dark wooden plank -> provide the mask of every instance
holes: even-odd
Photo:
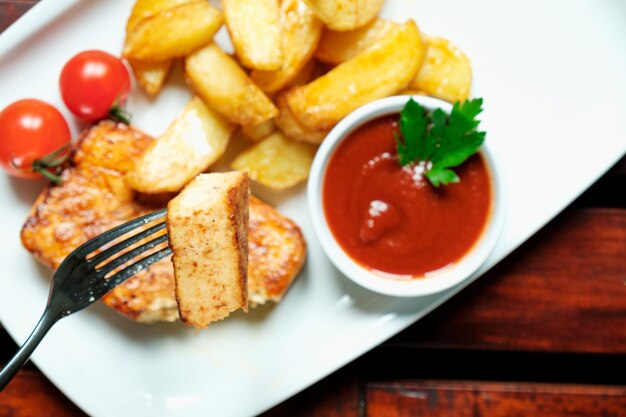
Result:
[[[0,416],[23,417],[81,417],[86,415],[72,403],[42,375],[38,372],[30,371],[21,371],[0,395]]]
[[[348,366],[321,381],[299,394],[284,402],[263,414],[262,417],[289,417],[293,416],[306,417],[359,417],[359,386],[354,366]]]
[[[626,412],[626,387],[594,386],[554,384],[463,382],[416,381],[392,383],[371,383],[366,386],[366,416],[371,417],[483,417],[515,417],[536,416],[549,417],[574,416],[578,417],[623,416]]]
[[[368,381],[403,380],[471,380],[494,381],[527,381],[549,383],[572,383],[584,385],[615,385],[626,386],[626,355],[616,355],[581,353],[530,352],[506,350],[494,351],[470,349],[466,350],[433,348],[406,347],[382,345],[355,361],[360,379]]]
[[[392,345],[462,349],[515,350],[570,352],[626,353],[626,264],[626,209],[585,209],[566,212],[511,256],[499,267],[487,274],[439,309],[391,340]]]
[[[30,9],[38,0],[0,0],[0,33],[9,26],[16,20]]]

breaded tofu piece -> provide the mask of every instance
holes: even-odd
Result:
[[[50,268],[56,269],[69,253],[88,240],[116,226],[148,213],[164,208],[171,195],[145,195],[134,192],[123,181],[124,175],[154,139],[131,127],[104,120],[86,131],[77,142],[77,149],[71,159],[71,166],[63,172],[63,184],[47,186],[36,200],[22,230],[21,237],[24,247]],[[297,224],[260,200],[250,196],[249,207],[248,258],[249,299],[254,303],[262,303],[267,300],[278,301],[298,274],[306,256],[306,244]],[[175,297],[174,271],[170,258],[164,258],[116,287],[102,298],[104,303],[129,319],[144,323],[178,320],[178,308]]]
[[[212,322],[223,319],[232,312],[241,308],[247,312],[248,306],[247,271],[248,261],[247,237],[249,212],[248,207],[249,183],[247,174],[237,171],[223,173],[199,174],[174,198],[169,202],[166,219],[169,241],[173,254],[172,261],[174,266],[175,292],[181,320],[186,324],[198,328],[205,328]]]
[[[75,151],[71,159],[71,166],[62,172],[63,183],[58,186],[50,185],[45,188],[34,203],[21,231],[22,244],[41,262],[52,269],[56,269],[69,253],[85,242],[116,226],[165,207],[161,196],[147,197],[137,194],[125,184],[124,175],[153,140],[150,136],[128,126],[108,121],[103,121],[89,129],[78,139]],[[140,322],[175,321],[179,317],[173,291],[173,270],[170,258],[166,257],[122,283],[103,297],[103,303],[129,318]]]
[[[274,208],[254,196],[250,196],[249,203],[250,212],[248,242],[249,251],[248,288],[251,305],[264,304],[268,301],[279,303],[302,267],[306,258],[306,242],[300,228],[291,220],[280,213]]]

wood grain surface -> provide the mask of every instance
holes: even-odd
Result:
[[[416,381],[405,383],[369,383],[366,388],[366,408],[365,416],[376,417],[509,417],[539,416],[546,417],[568,416],[589,417],[622,415],[626,409],[626,387],[591,386],[519,383],[497,383],[466,381]]]
[[[626,192],[626,159],[622,159],[611,171],[545,228],[486,275],[427,317],[351,364],[264,414],[265,417],[308,416],[312,417],[471,416],[626,416]],[[33,417],[85,415],[29,363],[0,396],[0,416]],[[35,4],[37,0],[0,0],[0,32]],[[6,362],[17,347],[0,325],[0,365]]]

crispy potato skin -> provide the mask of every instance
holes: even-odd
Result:
[[[161,62],[146,62],[135,59],[127,59],[130,65],[137,81],[145,92],[151,95],[156,95],[161,89],[166,79],[172,65],[172,60],[168,60]],[[126,25],[126,31],[125,48],[128,43],[128,37],[134,32],[141,21],[161,12],[196,0],[137,0],[133,6]]]
[[[208,108],[200,97],[194,96],[179,113],[163,134],[149,145],[145,152],[134,162],[134,168],[127,173],[126,180],[129,186],[135,190],[143,193],[154,194],[179,191],[197,175],[206,170],[223,155],[235,126],[226,120],[222,116]]]
[[[287,104],[287,96],[283,93],[277,100],[279,111],[279,115],[274,120],[274,122],[280,131],[284,133],[287,136],[295,140],[312,143],[313,144],[320,144],[325,138],[328,133],[328,130],[322,131],[317,131],[309,129],[301,124],[294,116]]]
[[[469,59],[463,52],[448,40],[436,37],[427,37],[425,41],[426,52],[423,64],[414,79],[410,83],[409,88],[421,91],[427,95],[445,100],[452,103],[467,100],[470,93],[472,81],[472,71]]]
[[[185,56],[202,46],[210,42],[223,23],[223,16],[221,12],[205,0],[185,2],[147,16],[127,24],[127,34],[124,46],[123,54],[126,58],[149,62],[163,62],[175,58]]]
[[[157,95],[163,86],[172,66],[172,60],[168,60],[163,62],[159,62],[153,63],[129,59],[128,61],[133,71],[135,78],[144,91],[150,95]]]
[[[248,68],[254,68],[264,70],[279,70],[283,62],[283,52],[281,46],[280,15],[280,0],[222,0],[222,3],[226,24],[238,58],[242,65]]]
[[[324,22],[328,28],[338,31],[347,31],[356,29],[365,25],[374,19],[384,4],[384,0],[306,0],[307,2],[315,12]]]
[[[288,138],[280,132],[275,132],[258,143],[242,152],[232,161],[231,166],[234,169],[247,172],[251,179],[275,190],[284,190],[306,180],[317,148],[310,144],[292,140]]]
[[[24,247],[45,265],[55,269],[70,252],[86,241],[113,227],[164,207],[171,195],[147,196],[133,192],[123,181],[123,175],[133,167],[133,163],[154,139],[134,129],[105,120],[93,127],[80,138],[72,160],[72,166],[63,172],[63,185],[46,187],[36,200],[22,230],[21,237]],[[256,303],[279,300],[299,271],[305,259],[306,244],[298,226],[273,208],[254,197],[250,197],[248,242],[249,246],[248,272],[250,297]],[[166,258],[142,271],[114,289],[103,298],[104,303],[130,319],[145,323],[178,320],[178,310],[174,294],[174,279],[172,262]]]
[[[216,44],[212,43],[185,58],[185,68],[192,85],[209,107],[226,117],[230,122],[246,126],[258,125],[276,116],[278,111],[271,101],[252,81],[236,61],[224,52]]]
[[[375,20],[360,28],[350,31],[341,31],[325,30],[322,36],[318,47],[315,52],[315,58],[323,62],[335,65],[339,64],[352,58],[362,52],[387,36],[398,27],[398,24],[389,20],[381,19],[375,19]]]
[[[334,68],[324,75],[303,86],[294,88],[286,93],[286,102],[293,115],[306,129],[321,131],[330,129],[340,120],[358,107],[377,99],[393,94],[406,87],[415,76],[421,64],[423,56],[420,34],[415,22],[408,20],[389,36],[347,61]]]
[[[283,60],[282,65],[273,71],[253,70],[250,75],[251,79],[266,93],[274,93],[286,87],[296,78],[302,69],[310,60],[320,40],[323,26],[321,22],[302,0],[283,0],[280,10],[281,14],[281,29]]]

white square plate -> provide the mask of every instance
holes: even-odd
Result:
[[[483,121],[495,157],[503,168],[508,192],[509,219],[503,237],[480,273],[448,292],[422,298],[402,299],[380,296],[354,286],[330,265],[311,230],[303,187],[284,195],[263,195],[302,227],[309,245],[309,258],[303,272],[281,305],[232,317],[201,332],[176,324],[143,325],[130,322],[99,304],[58,323],[33,356],[36,364],[68,397],[93,416],[149,415],[154,416],[245,416],[258,414],[324,377],[424,316],[510,252],[566,206],[626,152],[626,2],[607,0],[500,1],[494,0],[389,0],[382,15],[399,20],[412,15],[425,33],[448,38],[465,51],[474,64],[474,95],[485,98]],[[103,1],[44,0],[0,36],[0,108],[17,99],[30,96],[44,99],[64,110],[56,83],[63,63],[80,50],[97,48],[119,53],[132,0]],[[0,175],[0,197],[2,202],[0,266],[0,319],[17,342],[24,341],[44,309],[51,273],[38,265],[20,245],[19,229],[42,183],[26,183]],[[190,96],[179,75],[154,102],[135,90],[129,106],[137,126],[155,135],[161,132]],[[224,31],[217,38],[223,43],[226,38]]]

